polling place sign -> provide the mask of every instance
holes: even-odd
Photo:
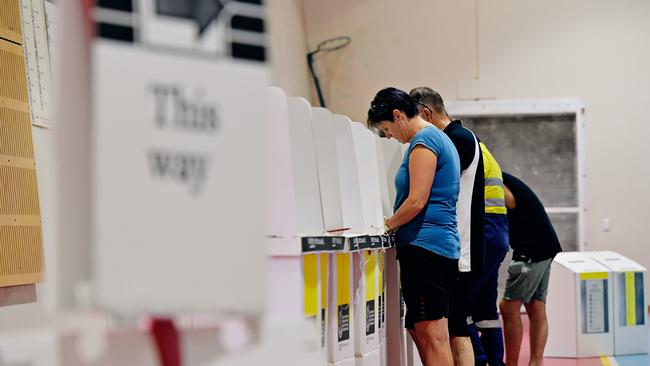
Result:
[[[265,113],[267,102],[261,95],[269,80],[268,66],[264,63],[236,60],[232,58],[206,58],[133,46],[128,43],[97,39],[91,44],[93,114],[92,118],[93,244],[93,295],[100,306],[121,313],[158,313],[167,314],[196,311],[215,311],[258,314],[262,311],[265,246],[265,208],[266,130]]]

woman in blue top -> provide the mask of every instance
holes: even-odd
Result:
[[[448,311],[448,300],[450,287],[457,274],[460,242],[456,224],[456,205],[460,187],[460,165],[458,153],[450,139],[441,131],[419,117],[415,103],[407,93],[395,88],[385,88],[377,93],[368,112],[368,125],[383,132],[387,138],[394,138],[403,143],[409,143],[409,148],[394,179],[397,193],[393,216],[385,220],[386,230],[395,232],[402,290],[407,309],[406,326],[415,342],[424,365],[453,366],[453,361],[449,341],[447,321]]]

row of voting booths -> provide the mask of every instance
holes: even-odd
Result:
[[[609,251],[575,252],[558,253],[552,265],[547,304],[549,333],[545,356],[575,358],[644,354],[648,352],[647,301],[644,289],[646,281],[646,269],[630,259],[617,253]]]
[[[312,107],[302,98],[286,97],[280,89],[270,88],[270,101],[274,106],[272,196],[270,249],[273,262],[289,261],[295,273],[302,274],[291,283],[272,287],[283,302],[314,324],[313,347],[320,349],[323,364],[344,365],[419,365],[417,351],[402,326],[405,309],[400,294],[397,263],[390,239],[383,234],[382,216],[390,216],[395,195],[393,177],[403,158],[406,146],[374,135],[362,124],[322,108]],[[548,296],[549,336],[545,356],[575,358],[648,353],[647,300],[644,290],[647,270],[632,260],[614,252],[567,252],[559,254],[553,262]],[[287,293],[294,293],[293,298],[287,299]],[[274,272],[283,272],[276,266]]]
[[[391,356],[406,361],[406,337],[402,329],[403,315],[393,243],[383,232],[383,216],[391,216],[395,194],[393,178],[402,160],[405,147],[394,140],[380,139],[361,123],[352,121],[346,116],[333,114],[326,109],[311,106],[305,99],[286,96],[281,89],[270,88],[268,92],[274,116],[271,140],[273,152],[271,222],[269,238],[272,272],[272,312],[289,316],[299,314],[313,324],[315,335],[312,346],[321,352],[323,364],[344,365],[387,365]],[[301,275],[283,283],[288,270]],[[397,349],[389,351],[390,344],[397,344]],[[302,282],[296,292],[297,279]]]

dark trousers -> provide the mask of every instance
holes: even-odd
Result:
[[[471,304],[471,313],[474,323],[470,325],[470,335],[475,356],[476,365],[503,366],[504,350],[503,333],[497,311],[498,279],[499,268],[507,253],[507,249],[503,249],[492,245],[486,245],[484,273],[478,276],[471,287],[470,298]]]

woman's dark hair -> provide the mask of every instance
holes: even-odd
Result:
[[[411,118],[417,115],[417,109],[416,104],[412,98],[404,91],[393,87],[389,87],[381,90],[377,93],[371,103],[368,112],[367,124],[371,127],[376,127],[376,125],[383,121],[393,121],[393,110],[397,109],[405,113],[408,118]]]

